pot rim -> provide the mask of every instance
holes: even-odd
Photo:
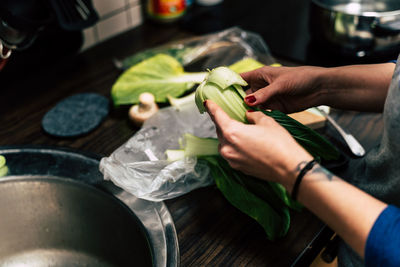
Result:
[[[395,10],[391,11],[385,11],[381,12],[377,11],[366,11],[357,13],[357,12],[351,13],[353,12],[347,12],[343,10],[335,8],[335,6],[324,3],[320,0],[312,0],[312,4],[313,3],[322,8],[332,12],[342,13],[343,14],[356,16],[369,17],[376,17],[378,18],[390,16],[400,16],[400,9]],[[356,2],[349,1],[347,4],[356,3]],[[358,3],[361,4],[363,3]]]

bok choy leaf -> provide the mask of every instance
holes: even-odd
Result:
[[[124,71],[114,84],[111,90],[111,95],[115,105],[136,104],[139,102],[139,95],[147,91],[155,96],[155,101],[159,103],[167,102],[168,98],[173,101],[178,97],[182,95],[196,85],[201,83],[208,74],[207,72],[185,72],[180,62],[172,56],[160,53],[146,59]],[[246,58],[237,62],[229,67],[238,72],[242,72],[249,71],[264,65],[252,58]]]
[[[133,66],[127,70],[118,78],[111,91],[112,98],[115,105],[131,104],[135,104],[139,102],[139,96],[141,93],[148,92],[152,93],[155,97],[155,102],[168,102],[167,95],[174,97],[180,96],[195,85],[203,81],[207,74],[206,72],[192,73],[185,72],[182,66],[177,60],[170,56],[162,54],[158,54]]]
[[[279,184],[258,179],[244,174],[239,171],[232,169],[226,161],[219,155],[218,148],[218,139],[214,138],[202,138],[186,133],[181,142],[181,149],[175,150],[167,150],[166,153],[169,161],[181,160],[185,157],[195,156],[200,160],[205,160],[209,165],[211,174],[214,179],[217,186],[228,201],[234,206],[258,222],[263,228],[267,236],[271,241],[285,235],[289,229],[290,221],[289,209],[301,210],[302,206],[288,196],[283,186]]]
[[[276,110],[272,111],[268,111],[250,107],[245,104],[244,99],[245,93],[242,87],[248,84],[241,78],[241,76],[227,67],[219,67],[212,70],[203,82],[197,87],[195,97],[196,105],[201,113],[206,112],[203,102],[209,98],[218,105],[232,118],[241,122],[247,123],[246,115],[246,111],[250,109],[261,111],[265,114],[273,118],[291,134],[299,144],[303,146],[309,153],[315,157],[327,160],[333,160],[339,158],[339,152],[334,146],[318,133],[285,114]]]
[[[239,171],[233,170],[225,160],[219,154],[214,156],[202,157],[209,162],[213,177],[219,189],[230,203],[259,222],[263,227],[269,239],[273,239],[284,236],[288,231],[290,223],[289,207],[296,210],[301,209],[301,205],[290,197],[283,186],[279,184],[256,179],[256,178],[245,175]],[[210,99],[218,105],[232,118],[247,124],[246,111],[250,109],[261,111],[266,115],[272,117],[292,135],[298,143],[312,155],[317,158],[328,160],[337,159],[339,156],[339,152],[334,146],[318,133],[283,113],[279,111],[269,111],[252,108],[246,105],[243,100],[245,93],[242,87],[248,84],[237,73],[226,67],[218,67],[210,72],[204,81],[200,84],[196,90],[195,100],[198,108],[201,113],[206,111],[203,104],[205,100]]]
[[[0,177],[7,175],[8,171],[9,171],[7,166],[6,163],[6,158],[2,155],[0,155]]]
[[[285,236],[290,226],[290,215],[288,206],[286,206],[284,202],[280,200],[268,183],[264,184],[261,194],[254,194],[254,188],[248,186],[250,179],[254,179],[256,178],[249,177],[238,171],[233,170],[225,160],[221,156],[205,157],[209,163],[212,175],[217,186],[227,200],[234,206],[258,222],[263,227],[268,239],[273,240]]]

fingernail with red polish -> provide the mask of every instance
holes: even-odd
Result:
[[[206,107],[206,104],[207,100],[204,100],[203,103],[204,107]]]
[[[247,96],[245,98],[246,102],[250,103],[254,103],[256,100],[256,98],[252,95]]]
[[[249,109],[251,110],[246,110],[249,112],[255,112],[255,110]]]

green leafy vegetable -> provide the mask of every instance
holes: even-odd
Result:
[[[298,210],[302,207],[300,204],[292,200],[282,185],[277,184],[260,180],[247,176],[240,172],[233,170],[221,156],[214,155],[204,157],[210,164],[212,174],[219,189],[230,202],[236,207],[256,220],[263,226],[268,238],[273,239],[285,235],[289,227],[290,219],[288,207]],[[246,111],[252,108],[245,104],[243,99],[246,92],[241,88],[247,84],[240,76],[232,70],[226,67],[218,67],[210,72],[204,81],[197,88],[195,97],[196,105],[201,113],[206,111],[203,104],[205,100],[210,99],[220,106],[230,117],[241,122],[247,123],[246,115]],[[293,119],[280,111],[268,111],[256,109],[273,118],[291,134],[299,144],[303,146],[309,153],[316,157],[328,160],[336,159],[340,156],[338,150],[324,138],[316,132]]]
[[[197,72],[195,73],[185,72],[181,63],[175,58],[169,55],[163,54],[155,54],[155,55],[140,62],[123,72],[112,87],[111,94],[113,101],[115,105],[136,104],[139,102],[139,95],[147,91],[155,96],[155,101],[159,103],[167,102],[167,100],[176,102],[178,98],[196,85],[202,82],[208,74],[207,72]],[[238,72],[243,72],[252,70],[257,67],[262,66],[262,63],[250,58],[246,58],[229,66]],[[140,59],[139,56],[135,61]],[[187,99],[184,101],[191,101]]]
[[[239,73],[251,71],[261,67],[265,66],[265,65],[252,58],[246,58],[244,59],[239,61],[229,66],[229,68],[237,73]]]
[[[291,134],[300,145],[316,158],[320,158],[326,160],[334,160],[338,159],[340,155],[338,150],[327,140],[315,131],[304,125],[282,112],[275,110],[271,111],[263,110],[259,110],[269,116],[273,118]]]
[[[174,161],[182,159],[185,157],[196,156],[196,157],[207,156],[219,155],[218,148],[219,141],[215,138],[201,138],[188,133],[186,133],[180,141],[181,149],[171,150],[173,149],[166,150],[167,158],[168,161]]]
[[[190,134],[185,134],[181,143],[181,149],[175,150],[167,150],[166,153],[169,161],[179,160],[185,157],[195,156],[200,160],[204,160],[208,162],[212,176],[213,176],[217,186],[230,203],[246,214],[256,220],[264,229],[269,239],[273,240],[283,236],[287,233],[290,223],[289,208],[300,210],[302,206],[298,202],[294,201],[288,196],[284,187],[276,183],[260,180],[242,173],[231,168],[227,162],[219,155],[218,148],[218,139],[214,138],[200,138]]]
[[[177,60],[170,56],[162,54],[159,54],[133,66],[127,70],[118,78],[111,91],[112,98],[115,105],[132,104],[137,104],[139,101],[139,94],[146,92],[152,93],[155,97],[156,102],[167,102],[167,95],[174,97],[180,96],[195,85],[203,81],[207,73],[203,72],[199,73],[185,73],[182,66]]]
[[[219,156],[205,158],[209,163],[212,175],[214,178],[217,186],[227,200],[234,206],[258,222],[263,228],[270,241],[285,236],[290,226],[290,219],[289,208],[278,197],[268,183],[263,184],[262,194],[256,194],[253,187],[248,185],[251,179],[255,180],[255,178],[249,177],[240,172],[233,170],[225,160]]]
[[[187,60],[186,58],[191,56],[196,53],[196,48],[181,46],[177,46],[175,47],[162,47],[154,49],[149,49],[125,58],[121,63],[123,69],[127,69],[132,66],[137,64],[151,57],[155,56],[159,54],[165,54],[170,56],[174,58],[183,65]]]
[[[185,134],[184,137],[184,142],[183,146],[185,151],[185,156],[198,156],[217,155],[219,154],[218,149],[218,140],[214,138],[202,138],[195,136],[191,134]]]
[[[0,177],[7,175],[8,171],[8,168],[6,164],[6,158],[4,156],[0,155]]]
[[[167,149],[165,152],[168,161],[171,162],[183,159],[185,156],[185,151],[182,149]]]
[[[167,152],[168,160],[177,160],[187,156],[195,156],[208,162],[214,179],[219,189],[228,200],[236,207],[256,220],[264,229],[269,239],[273,240],[286,234],[290,224],[289,209],[300,210],[302,206],[290,197],[282,185],[254,178],[232,169],[229,165],[218,153],[218,139],[200,138],[185,134],[182,149]],[[209,72],[205,80],[198,87],[195,94],[195,102],[200,112],[206,112],[202,101],[210,99],[217,103],[233,119],[246,123],[246,111],[250,108],[243,101],[245,93],[241,87],[248,84],[237,73],[226,67],[219,67]],[[328,160],[338,158],[339,152],[325,139],[316,132],[281,112],[260,110],[265,114],[272,117],[281,125],[313,156]]]
[[[195,99],[195,92],[193,92],[188,95],[178,98],[173,97],[169,95],[167,97],[169,102],[171,106],[175,107],[177,110],[181,110],[182,109],[186,106],[191,104],[194,103]]]
[[[246,111],[249,109],[242,99],[245,93],[240,86],[245,86],[248,84],[238,74],[226,67],[218,67],[210,72],[207,78],[200,84],[196,90],[195,100],[198,108],[201,113],[207,112],[202,102],[208,99],[211,99],[219,105],[230,117],[239,121],[246,121]]]
[[[197,87],[195,97],[196,105],[201,113],[206,112],[203,102],[209,98],[218,105],[232,118],[241,122],[247,123],[246,115],[246,111],[250,109],[255,109],[246,105],[243,99],[246,94],[241,86],[248,85],[237,73],[226,67],[219,67],[212,70],[203,82]],[[339,151],[330,143],[318,133],[283,113],[279,111],[269,111],[256,109],[273,118],[291,134],[296,140],[302,146],[312,155],[326,160],[332,160],[339,158]]]

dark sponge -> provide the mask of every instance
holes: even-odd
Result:
[[[42,120],[42,128],[48,133],[55,136],[64,137],[71,137],[85,134],[96,128],[109,113],[109,101],[106,97],[93,93],[81,93],[66,98],[58,103],[56,106],[46,113]]]

